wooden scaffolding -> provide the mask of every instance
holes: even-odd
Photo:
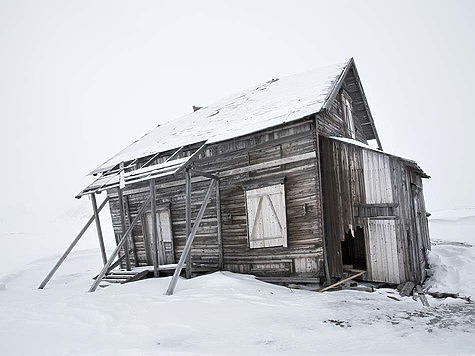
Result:
[[[186,271],[186,278],[191,278],[192,273],[191,252],[193,242],[214,190],[216,195],[216,206],[218,226],[219,266],[222,271],[223,265],[223,259],[221,227],[219,183],[219,176],[193,169],[193,162],[203,150],[206,145],[202,144],[192,155],[184,158],[176,158],[183,148],[182,146],[164,162],[159,164],[149,165],[157,156],[156,154],[139,169],[126,172],[126,170],[134,165],[134,160],[126,166],[121,162],[118,170],[104,174],[78,194],[77,199],[88,194],[91,198],[93,214],[41,283],[38,288],[43,289],[94,221],[96,226],[103,266],[88,292],[94,292],[106,276],[124,260],[127,271],[133,271],[130,262],[130,252],[136,254],[135,246],[129,242],[133,229],[139,221],[143,220],[146,210],[150,208],[152,224],[153,276],[160,277],[160,270],[167,269],[174,269],[174,273],[166,293],[168,296],[173,294],[183,267]],[[182,173],[185,178],[185,196],[186,244],[176,265],[163,266],[159,252],[160,244],[164,242],[159,237],[157,231],[157,208],[156,197],[157,187],[156,180],[161,177],[174,176]],[[106,254],[99,213],[108,202],[110,197],[106,197],[98,208],[97,204],[96,195],[104,190],[117,188],[120,209],[121,227],[122,233],[116,247],[108,258]],[[127,225],[124,206],[123,189],[126,185],[143,181],[149,181],[149,194],[147,199],[143,202],[134,218]],[[203,177],[210,180],[209,186],[193,225],[191,213],[192,175]],[[136,280],[137,276],[130,274],[129,280]],[[124,251],[122,256],[118,256],[120,251]]]

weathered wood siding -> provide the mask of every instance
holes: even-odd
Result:
[[[220,184],[222,236],[225,269],[238,272],[266,275],[315,274],[321,269],[323,256],[322,237],[321,197],[319,193],[318,168],[315,122],[313,118],[271,129],[251,135],[208,146],[193,166],[197,170],[221,174]],[[284,178],[287,230],[287,247],[279,246],[264,248],[249,248],[248,233],[245,190],[249,186],[264,186],[277,179]],[[217,235],[216,202],[214,197],[209,203],[194,242],[192,252],[193,271],[197,273],[219,269],[219,249]],[[175,259],[179,259],[185,244],[185,186],[183,177],[169,178],[157,180],[157,203],[169,202],[171,210]],[[148,196],[148,182],[135,184],[125,188],[123,192],[128,201],[131,217],[135,216],[141,204]],[[201,177],[192,179],[192,218],[196,217],[210,180]],[[225,174],[235,169],[272,161],[277,159],[297,157],[303,154],[308,154],[305,160],[234,174]],[[143,221],[132,231],[140,266],[148,263],[144,247]],[[120,217],[116,192],[112,189],[107,192],[111,198],[110,204],[113,224],[116,233],[120,234]],[[192,150],[184,150],[180,156],[190,155]]]
[[[358,226],[364,228],[367,266],[367,280],[395,283],[407,280],[419,282],[425,278],[426,252],[429,246],[429,239],[426,215],[423,199],[421,175],[415,168],[400,158],[369,150],[343,142],[322,137],[321,142],[323,201],[325,217],[325,231],[329,255],[330,273],[336,277],[342,276],[341,242],[347,233]]]
[[[342,98],[342,94],[343,89],[351,98],[352,102],[352,111],[356,133],[355,139],[366,144],[368,140],[375,139],[371,125],[368,124],[368,118],[366,109],[364,103],[362,89],[356,80],[356,76],[353,68],[351,68],[348,73],[343,83],[340,91],[327,111],[319,113],[319,133],[325,136],[341,136],[351,138],[344,116]]]

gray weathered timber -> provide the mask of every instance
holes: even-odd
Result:
[[[323,197],[322,182],[321,158],[320,156],[321,154],[319,148],[318,122],[319,117],[317,114],[315,117],[315,124],[313,129],[314,147],[315,152],[318,152],[318,157],[315,164],[317,165],[317,180],[318,178],[317,187],[318,193]],[[329,262],[328,251],[325,232],[325,225],[323,222],[322,227],[322,234],[323,256],[324,264],[325,284],[331,284],[331,276],[329,266]],[[322,222],[324,221],[324,217],[323,208],[320,211],[320,217]]]
[[[330,269],[333,277],[341,277],[344,264],[360,263],[362,268],[367,269],[366,280],[396,284],[410,280],[420,284],[425,277],[425,252],[429,248],[426,212],[423,200],[421,178],[427,176],[411,162],[400,158],[333,139],[323,138],[321,144],[325,221],[330,253]],[[353,260],[345,262],[345,258]],[[417,183],[410,184],[411,180]]]
[[[113,252],[110,256],[107,262],[99,274],[96,280],[93,284],[89,290],[89,292],[94,292],[97,288],[107,272],[112,264],[119,251],[125,244],[133,228],[137,223],[140,217],[144,211],[151,200],[150,195],[143,204],[139,210],[139,212],[132,222],[130,227],[125,232],[117,246]]]
[[[157,233],[157,219],[156,198],[156,194],[155,179],[151,179],[150,182],[151,207],[152,232],[153,252],[154,277],[159,277],[159,267],[160,263],[159,258],[159,245]]]
[[[191,202],[192,196],[191,173],[188,168],[185,172],[185,196],[186,202],[185,209],[185,213],[186,233],[187,239],[190,239],[191,223]],[[191,253],[188,252],[186,262],[186,277],[187,279],[191,278],[192,270],[192,258]]]
[[[126,230],[125,217],[124,206],[124,202],[123,195],[121,187],[117,188],[118,194],[120,218],[121,233],[123,237]],[[126,257],[125,258],[126,269],[129,271],[131,270],[130,261],[129,246],[129,242],[130,241],[126,240],[124,246],[124,253]]]
[[[222,238],[221,211],[220,185],[219,180],[216,180],[216,203],[217,225],[217,229],[218,249],[219,269],[221,270],[225,269],[224,268],[223,243]]]
[[[216,180],[212,180],[209,187],[195,222],[187,239],[186,244],[175,271],[169,286],[166,292],[167,295],[172,295],[176,287],[177,282],[186,259],[190,253],[194,238],[197,230],[200,224],[202,219],[208,203],[211,196],[211,192],[216,184]]]
[[[104,266],[107,261],[107,258],[104,243],[101,225],[100,222],[99,215],[96,198],[94,193],[92,193],[91,195],[90,193],[94,215],[94,219],[96,224],[96,228],[98,237],[101,254]]]
[[[137,268],[139,266],[139,262],[136,243],[133,235],[132,233],[131,240],[132,243],[131,250],[129,245],[129,255],[132,251],[134,264]],[[129,206],[128,197],[124,197],[124,210],[126,214],[126,227],[129,227],[133,219],[132,219]]]
[[[343,279],[331,285],[321,289],[320,292],[323,292],[334,288],[348,281],[356,278],[361,276],[367,272],[365,271],[361,271],[349,277]]]
[[[39,286],[38,289],[43,289],[69,254],[80,239],[95,219],[95,215],[92,215],[81,230],[54,266]],[[97,210],[98,214],[109,200],[109,197],[106,197]]]

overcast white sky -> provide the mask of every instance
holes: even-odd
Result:
[[[475,1],[233,1],[179,1],[166,3],[159,1],[42,1],[0,0],[0,129],[1,187],[0,224],[11,229],[34,229],[38,221],[79,204],[73,197],[90,181],[84,175],[162,121],[172,119],[191,111],[192,105],[206,105],[228,95],[269,79],[355,58],[384,149],[414,159],[434,178],[425,182],[426,200],[429,210],[475,206],[473,145],[475,109],[473,85],[475,81]]]

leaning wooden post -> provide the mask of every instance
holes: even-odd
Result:
[[[220,270],[224,270],[224,255],[223,246],[222,235],[221,214],[220,193],[220,184],[218,179],[216,182],[216,200],[217,230],[218,246],[219,262],[219,266]]]
[[[185,171],[185,189],[186,203],[185,210],[186,230],[186,234],[188,240],[191,229],[191,193],[192,195],[191,188],[191,173],[188,167]],[[186,278],[191,279],[192,265],[191,251],[187,258],[186,263]]]
[[[128,197],[124,197],[124,207],[127,218],[127,225],[130,226],[132,219],[130,214],[129,199]],[[135,264],[135,268],[139,266],[139,260],[136,245],[134,239],[132,239],[132,249],[134,257]]]
[[[156,194],[155,179],[151,179],[150,182],[151,209],[152,229],[153,251],[154,275],[154,277],[159,277],[159,261],[158,250],[159,246],[158,243],[157,228],[156,205]]]
[[[92,205],[93,206],[94,218],[96,224],[96,228],[101,252],[103,263],[105,265],[107,261],[107,258],[104,243],[101,225],[100,222],[95,193],[92,193],[91,195],[90,193]]]
[[[51,270],[39,286],[38,289],[43,289],[69,254],[88,228],[92,223],[94,219],[94,214],[86,223],[79,233],[66,250]],[[109,200],[109,197],[106,197],[99,207],[98,211],[99,213]]]
[[[122,190],[119,186],[118,191],[118,196],[120,212],[121,226],[122,236],[123,236],[126,230],[125,222],[124,207],[124,202]],[[128,239],[127,239],[124,244],[124,249],[126,264],[126,268],[129,272],[131,270],[129,254],[129,248]]]
[[[203,217],[213,189],[217,180],[212,180],[205,197],[194,224],[188,237],[185,246],[178,263],[171,281],[168,288],[166,292],[167,295],[171,295],[173,294],[179,277],[186,259],[191,251],[192,244],[200,224]]]

